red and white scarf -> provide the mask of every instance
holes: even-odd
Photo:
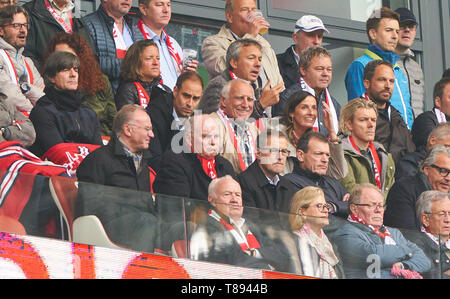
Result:
[[[325,88],[325,96],[326,102],[330,109],[332,116],[333,123],[333,127],[336,133],[339,132],[339,124],[336,109],[331,98],[331,96],[328,90],[328,88]],[[308,85],[300,75],[300,77],[299,82],[303,91],[305,91],[309,93],[315,97],[315,90]],[[316,118],[313,128],[314,132],[319,130],[318,118]],[[318,113],[320,113],[319,110]]]
[[[162,30],[166,37],[166,41],[165,42],[167,46],[167,47],[176,67],[177,75],[181,74],[182,70],[182,59],[180,55],[176,50],[173,44],[171,39],[164,29],[162,29]],[[144,27],[144,23],[141,18],[136,25],[143,35],[145,39],[150,39],[151,37],[150,33],[147,30],[145,25]]]
[[[233,237],[239,245],[242,251],[246,251],[252,249],[256,249],[260,248],[260,244],[254,235],[248,229],[248,231],[244,238],[244,234],[240,228],[236,226],[234,227],[229,223],[220,217],[220,215],[212,209],[210,209],[208,215],[217,221],[227,229],[231,233]]]
[[[371,225],[369,225],[362,219],[352,213],[351,212],[347,219],[350,222],[363,224],[370,228],[371,230],[383,240],[386,245],[396,245],[395,241],[388,230],[384,225],[379,229]]]
[[[138,95],[139,105],[145,108],[147,107],[150,101],[150,98],[148,94],[141,84],[137,81],[133,83],[136,87]]]
[[[369,150],[372,157],[372,161],[374,173],[374,178],[377,186],[381,191],[382,187],[381,178],[381,173],[382,169],[380,160],[377,152],[373,143],[374,142],[369,142]],[[359,148],[356,144],[351,136],[349,136],[348,139],[354,150],[361,154],[361,152]]]
[[[223,109],[219,108],[217,112],[218,115],[224,124],[235,149],[238,156],[239,164],[242,171],[246,170],[247,166],[244,160],[239,146],[237,137],[230,120],[223,110]],[[252,161],[256,160],[255,150],[253,150],[257,147],[255,145],[255,141],[250,131],[247,129],[245,133],[247,134],[249,142],[251,142],[250,146],[249,147],[250,153],[252,157]]]
[[[213,180],[217,178],[217,173],[215,167],[216,163],[215,158],[209,159],[203,157],[197,154],[197,156],[201,163],[203,169],[206,174]]]
[[[122,59],[125,57],[127,51],[127,47],[124,40],[123,36],[118,27],[116,23],[114,23],[113,32],[113,37],[116,48],[116,54],[117,58]]]
[[[435,114],[438,121],[438,123],[446,123],[447,121],[446,122],[446,117],[444,113],[439,110],[438,108],[435,108],[433,109]]]
[[[67,23],[53,8],[49,2],[50,1],[46,0],[44,1],[47,9],[53,17],[61,26],[64,30],[66,33],[71,34],[73,33],[73,22],[72,15],[71,11],[68,11],[68,17],[70,22],[68,25]]]
[[[18,76],[16,71],[12,60],[10,56],[5,49],[0,49],[0,54],[5,62],[8,68],[10,75],[11,81],[17,83],[15,84],[19,84]],[[23,61],[27,71],[27,77],[28,83],[33,84],[34,80],[32,71],[24,56],[22,56]]]

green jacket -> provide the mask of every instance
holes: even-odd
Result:
[[[368,183],[376,184],[374,177],[373,169],[370,161],[365,157],[354,149],[353,148],[347,138],[342,140],[344,155],[348,165],[348,172],[347,176],[340,180],[341,183],[345,188],[350,193],[357,184]],[[381,176],[382,192],[386,200],[386,198],[390,189],[395,181],[394,175],[395,173],[395,164],[391,154],[387,152],[380,143],[374,142],[375,149],[377,150],[382,166]]]

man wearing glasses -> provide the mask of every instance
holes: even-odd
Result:
[[[274,211],[289,212],[291,199],[297,188],[288,180],[280,174],[284,169],[289,154],[287,137],[282,132],[268,129],[260,133],[256,140],[257,149],[256,152],[256,160],[243,172],[239,174],[238,179],[242,189],[243,206],[254,207]]]
[[[297,145],[297,158],[298,162],[294,164],[293,172],[286,175],[286,178],[294,184],[299,190],[308,186],[313,186],[320,187],[324,192],[326,202],[332,206],[330,212],[337,216],[345,217],[349,214],[348,205],[348,198],[349,194],[339,181],[327,175],[330,159],[330,147],[328,139],[322,133],[316,132],[311,132],[302,135]]]
[[[423,192],[429,190],[435,190],[448,193],[450,188],[450,149],[441,145],[435,145],[424,160],[419,172],[414,176],[400,178],[393,186],[390,191],[386,201],[385,223],[394,227],[415,230],[420,230],[420,225],[417,220],[416,209],[416,201]]]
[[[102,147],[86,156],[86,157],[77,169],[77,174],[78,180],[96,184],[118,187],[148,192],[152,191],[152,185],[155,175],[154,171],[149,167],[148,162],[150,155],[148,149],[149,143],[153,135],[151,120],[144,108],[138,105],[129,104],[122,107],[116,115],[113,124],[113,133],[110,141],[107,145]]]
[[[31,59],[22,55],[26,44],[29,27],[28,18],[28,14],[25,9],[19,6],[10,6],[0,9],[0,91],[7,96],[7,102],[14,104],[18,110],[28,117],[31,110],[39,98],[43,96],[44,81],[38,71]]]
[[[421,235],[416,232],[405,232],[405,236],[418,245],[430,259],[432,264],[432,268],[429,272],[425,273],[424,278],[437,279],[450,279],[450,241],[449,237],[450,231],[450,199],[447,192],[434,191],[425,191],[419,198],[416,203],[417,215],[417,219],[421,228]]]
[[[394,278],[398,277],[405,278],[420,278],[421,274],[429,270],[431,265],[429,260],[418,246],[404,238],[400,230],[385,226],[383,221],[384,203],[384,197],[379,188],[369,182],[354,187],[349,199],[350,214],[348,218],[348,223],[339,228],[333,235],[332,239],[339,248],[346,278]]]

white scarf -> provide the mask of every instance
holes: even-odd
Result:
[[[127,49],[123,36],[118,27],[116,23],[114,23],[113,32],[113,36],[116,48],[116,52],[117,58],[122,59],[124,58],[126,53]],[[124,26],[124,30],[126,30],[125,25]]]
[[[445,114],[438,109],[436,108],[433,109],[439,123],[447,123]]]

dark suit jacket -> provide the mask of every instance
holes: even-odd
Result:
[[[294,56],[292,47],[296,45],[291,45],[293,46],[288,47],[285,52],[277,55],[278,64],[281,76],[282,76],[286,89],[293,85],[298,83],[300,74],[299,73],[299,67],[296,61]]]
[[[411,132],[412,132],[413,141],[415,144],[417,149],[425,148],[427,143],[428,137],[434,127],[438,125],[439,123],[434,111],[426,111],[418,116],[414,121]]]
[[[204,171],[200,161],[194,153],[175,153],[169,149],[162,155],[161,166],[154,183],[154,190],[156,193],[182,197],[193,199],[207,200],[208,194],[208,188],[209,184],[212,180]],[[216,168],[217,176],[220,177],[227,175],[235,176],[235,173],[230,162],[221,156],[216,156]]]
[[[237,177],[242,189],[243,205],[247,207],[252,207],[274,211],[278,211],[288,213],[289,211],[291,199],[293,195],[298,189],[292,183],[282,176],[278,176],[280,180],[276,186],[272,185],[262,171],[257,161],[255,161],[243,172],[238,175]]]

